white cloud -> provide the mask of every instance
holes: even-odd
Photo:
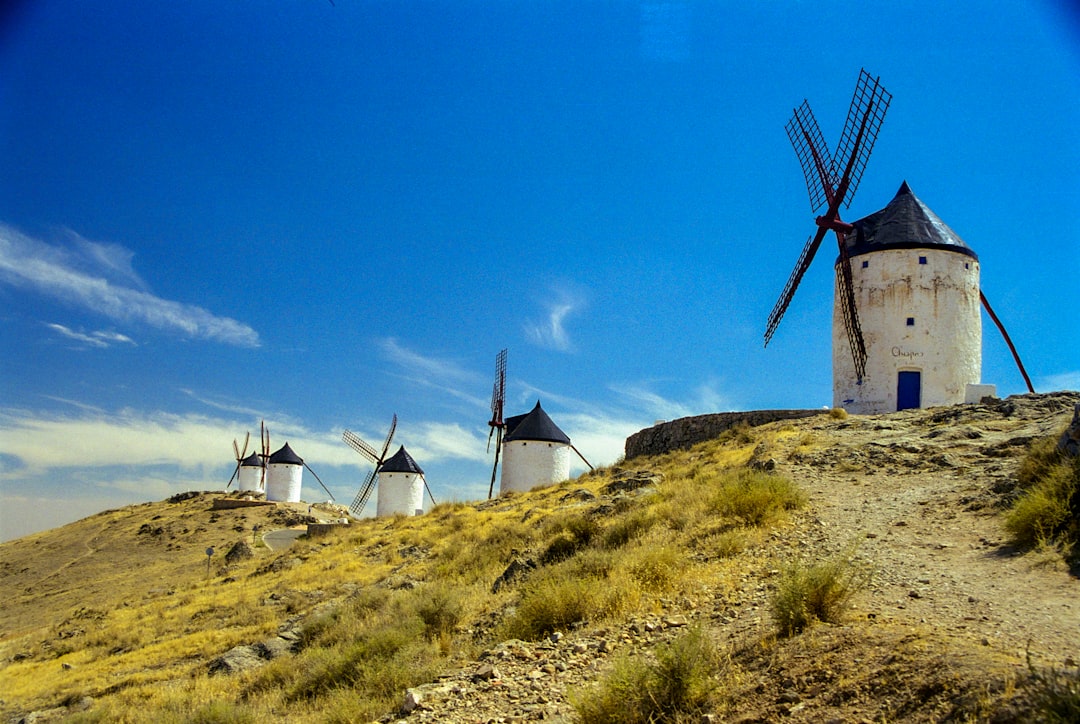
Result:
[[[160,298],[147,291],[131,265],[132,253],[122,247],[88,241],[76,235],[71,249],[51,245],[27,236],[4,224],[0,224],[0,281],[15,286],[32,289],[39,293],[120,322],[140,322],[159,329],[179,332],[189,337],[246,347],[259,347],[258,333],[249,326],[231,318],[220,317],[200,307]]]
[[[538,346],[557,351],[568,352],[572,350],[573,346],[565,326],[566,319],[583,307],[583,300],[575,293],[563,288],[554,290],[554,299],[544,302],[545,316],[541,321],[528,321],[524,326],[525,334],[530,341]]]
[[[46,326],[66,338],[80,343],[85,346],[97,348],[107,348],[116,343],[123,343],[135,345],[135,341],[125,335],[113,332],[95,331],[88,334],[77,332],[63,325],[56,323],[46,323]]]

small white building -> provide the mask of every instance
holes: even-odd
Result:
[[[424,491],[425,483],[422,470],[402,445],[397,452],[383,463],[378,472],[377,517],[397,515],[413,516],[423,514]]]
[[[238,490],[241,492],[247,492],[260,493],[264,492],[264,486],[265,480],[263,463],[257,452],[252,454],[240,461],[238,476]]]
[[[281,448],[269,456],[266,477],[266,497],[267,501],[288,502],[301,502],[302,477],[304,462],[287,443]]]
[[[522,492],[560,482],[569,478],[571,445],[570,439],[551,419],[538,402],[531,412],[506,419],[505,435],[503,439],[503,459],[500,483],[500,495],[513,491]]]
[[[833,324],[833,405],[857,414],[874,414],[906,409],[963,403],[968,386],[979,384],[981,372],[981,324],[978,256],[918,198],[904,182],[888,206],[854,223],[855,230],[846,236],[847,253],[851,261],[853,290],[867,354],[865,374],[860,383],[855,371],[843,317],[842,296],[838,285],[834,293]]]

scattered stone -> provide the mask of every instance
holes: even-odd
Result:
[[[250,545],[246,541],[242,540],[234,544],[225,554],[224,559],[226,564],[232,565],[242,560],[248,559],[253,557],[254,553]]]
[[[421,693],[416,689],[411,688],[406,690],[404,701],[401,709],[404,714],[409,714],[418,708],[423,700]]]
[[[244,645],[239,645],[234,647],[221,656],[211,661],[208,666],[208,675],[231,674],[259,667],[265,663],[265,659],[261,656],[254,646]]]
[[[514,558],[504,571],[494,582],[491,589],[492,593],[496,593],[505,586],[524,576],[537,568],[537,564],[531,559]]]

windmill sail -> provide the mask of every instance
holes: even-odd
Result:
[[[802,167],[812,207],[815,211],[827,203],[827,213],[814,219],[819,229],[807,242],[782,292],[768,318],[764,338],[767,347],[828,230],[836,234],[840,256],[837,270],[836,291],[857,377],[861,381],[865,373],[867,354],[858,314],[850,263],[846,248],[846,234],[853,228],[839,219],[840,206],[848,207],[860,182],[892,96],[863,69],[858,79],[839,144],[831,157],[807,100],[797,108],[785,128]]]

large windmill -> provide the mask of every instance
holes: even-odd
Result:
[[[491,404],[492,417],[488,424],[490,428],[488,442],[488,450],[490,450],[492,437],[495,436],[495,447],[494,462],[490,481],[488,499],[492,497],[499,462],[500,450],[502,445],[505,423],[503,416],[506,386],[506,373],[507,349],[502,349],[496,357],[495,376]]]
[[[343,441],[351,447],[362,456],[375,465],[368,475],[348,508],[354,516],[360,516],[366,504],[377,481],[380,469],[387,458],[388,451],[396,428],[397,418],[394,413],[389,430],[382,448],[378,451],[358,436],[347,429],[343,433]]]
[[[839,220],[839,208],[851,203],[892,97],[865,69],[860,74],[837,151],[831,157],[807,101],[795,110],[786,130],[803,169],[813,211],[826,208],[816,219],[817,231],[806,244],[767,322],[765,345],[769,343],[827,232],[834,231],[838,244],[833,312],[833,404],[855,413],[876,413],[978,400],[994,386],[981,384],[981,304],[999,327],[1027,381],[1015,349],[979,287],[979,260],[975,252],[904,184],[885,208],[850,223]]]
[[[807,101],[797,108],[785,129],[802,165],[813,212],[826,207],[825,213],[815,219],[818,229],[808,240],[784,289],[768,318],[764,341],[767,346],[788,307],[795,292],[826,234],[831,230],[836,234],[840,258],[837,267],[837,305],[841,310],[855,371],[860,383],[865,372],[867,353],[858,314],[845,238],[854,228],[839,219],[840,206],[849,207],[859,183],[892,97],[880,84],[878,79],[861,70],[839,144],[831,157],[827,146]]]

